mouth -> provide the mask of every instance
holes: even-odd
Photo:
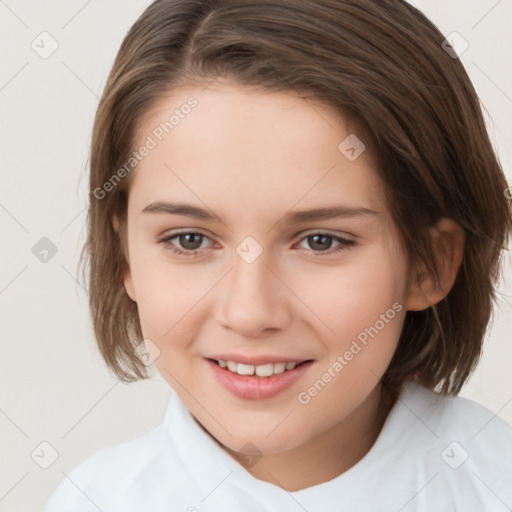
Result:
[[[312,364],[314,360],[278,361],[256,361],[261,364],[249,364],[247,359],[243,362],[235,361],[228,359],[205,358],[206,362],[212,371],[217,381],[226,389],[237,397],[246,400],[258,400],[271,398],[281,393],[302,377]]]
[[[274,362],[258,365],[254,365],[234,362],[236,361],[209,359],[217,364],[222,368],[239,375],[248,376],[256,376],[265,378],[280,374],[289,371],[309,361]]]

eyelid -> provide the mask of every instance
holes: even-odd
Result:
[[[199,228],[177,228],[177,229],[165,232],[161,235],[157,235],[155,238],[157,242],[179,236],[179,235],[194,234],[202,235],[204,237],[213,240],[213,237],[209,234],[208,234],[203,230]]]
[[[327,229],[312,229],[310,230],[302,231],[293,237],[295,238],[300,235],[301,239],[305,237],[317,234],[321,234],[331,236],[335,238],[342,238],[347,240],[354,241],[358,237],[350,233],[346,232],[341,233],[332,231]]]
[[[341,252],[352,248],[356,242],[355,240],[344,236],[335,234],[328,231],[316,230],[309,232],[303,233],[295,245],[303,243],[308,237],[317,235],[329,237],[339,244],[337,248],[330,248],[324,251],[316,251],[309,249],[302,249],[314,258],[325,258],[336,255]]]
[[[299,241],[308,236],[319,234],[331,236],[334,238],[342,238],[346,240],[355,241],[357,236],[347,232],[340,233],[336,233],[329,230],[319,229],[309,229],[311,230],[301,231],[295,234],[292,238],[294,240],[299,238]],[[176,230],[172,230],[156,237],[157,241],[158,241],[164,238],[170,238],[174,236],[186,234],[199,234],[211,240],[212,240],[212,236],[200,228],[177,228]]]
[[[340,244],[337,249],[328,249],[324,251],[318,251],[303,249],[309,253],[312,253],[314,258],[319,258],[331,256],[339,252],[350,249],[356,242],[352,237],[355,235],[349,235],[350,239],[345,236],[333,233],[327,230],[314,229],[299,233],[293,237],[294,239],[300,236],[294,245],[300,244],[310,236],[318,235],[323,236],[328,236]],[[168,250],[175,254],[191,257],[201,256],[205,249],[200,249],[192,250],[182,249],[172,244],[171,239],[188,234],[196,234],[201,236],[208,240],[213,241],[211,237],[198,228],[181,228],[166,234],[158,238],[157,243],[163,244],[165,247],[169,246]]]
[[[191,234],[195,234],[200,235],[209,240],[213,242],[213,238],[202,230],[198,228],[185,228],[181,229],[177,229],[173,231],[164,233],[163,235],[156,237],[156,242],[159,243],[166,243],[166,242],[170,244],[170,239],[178,237],[181,235]],[[200,250],[191,251],[189,252],[194,252],[198,253]]]

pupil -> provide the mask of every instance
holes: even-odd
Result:
[[[182,247],[188,250],[193,250],[199,248],[201,244],[200,241],[202,235],[198,234],[185,234],[180,236],[180,243]],[[196,238],[199,240],[199,243],[193,240]]]
[[[326,250],[330,248],[332,244],[332,240],[330,236],[324,235],[310,235],[312,236],[308,237],[310,240],[313,239],[315,243],[310,244],[312,248],[314,248],[322,250]],[[320,242],[317,241],[320,240]]]

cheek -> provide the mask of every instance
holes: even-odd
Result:
[[[190,337],[192,325],[198,323],[193,314],[201,309],[196,307],[219,278],[210,274],[206,275],[201,275],[201,270],[190,265],[180,265],[172,264],[165,259],[165,255],[152,254],[148,251],[144,254],[135,254],[131,261],[132,278],[136,292],[137,302],[142,331],[145,337],[150,338],[158,344],[166,340],[185,340]]]
[[[301,287],[296,292],[301,297],[318,319],[315,323],[322,324],[323,337],[331,347],[341,350],[361,333],[373,326],[378,322],[377,326],[382,327],[381,314],[385,317],[386,335],[391,338],[398,337],[400,330],[400,320],[397,309],[404,310],[405,271],[396,255],[383,250],[377,251],[367,251],[365,256],[345,267],[327,267],[317,273],[314,280],[309,277],[301,282]]]
[[[325,281],[324,289],[315,288],[317,294],[310,296],[322,320],[335,332],[323,336],[323,342],[328,354],[309,384],[310,388],[304,389],[299,402],[305,405],[313,417],[328,413],[332,421],[336,421],[358,406],[372,390],[386,370],[396,349],[406,312],[404,304],[405,276],[403,261],[399,255],[382,249],[344,269],[336,269]]]
[[[323,334],[320,338],[327,353],[297,399],[303,411],[307,411],[312,431],[321,427],[312,418],[324,417],[324,424],[335,423],[359,406],[372,391],[386,370],[396,349],[406,313],[403,291],[405,285],[400,266],[397,261],[394,265],[381,261],[372,267],[367,260],[363,266],[351,266],[350,272],[345,273],[339,269],[330,276],[323,291],[318,289],[316,294],[310,294],[310,299],[315,305],[317,314],[330,328],[334,334],[321,327]]]

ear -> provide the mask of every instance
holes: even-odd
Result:
[[[415,274],[411,280],[407,302],[406,309],[412,311],[421,311],[442,301],[448,294],[454,284],[462,261],[464,251],[465,235],[463,228],[451,219],[443,218],[431,229],[432,243],[435,256],[437,270],[439,275],[439,284],[436,280],[435,276],[430,274],[425,268],[416,269]]]
[[[127,238],[122,238],[124,233],[120,233],[119,227],[120,229],[119,220],[117,215],[113,215],[112,219],[112,223],[114,231],[119,235],[119,240],[122,246],[125,250],[126,264],[123,276],[123,280],[125,289],[128,295],[132,301],[136,302],[135,294],[128,255]],[[126,234],[126,226],[124,226],[125,236]]]

